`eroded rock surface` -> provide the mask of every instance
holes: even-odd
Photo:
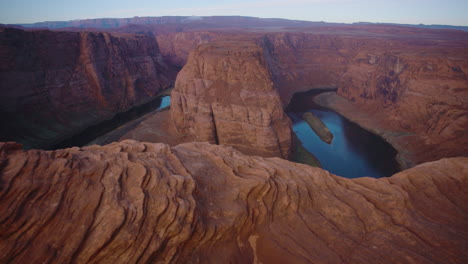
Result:
[[[76,32],[26,31],[10,28],[0,28],[0,123],[0,140],[5,141],[12,140],[22,142],[27,147],[48,148],[82,130],[101,121],[112,118],[116,113],[125,111],[132,107],[152,100],[161,90],[170,86],[172,82],[168,77],[167,68],[159,52],[158,46],[154,38],[141,35]]]
[[[264,55],[265,50],[251,42],[236,42],[230,41],[201,45],[192,52],[187,63],[177,76],[175,87],[171,94],[171,116],[178,131],[195,136],[196,140],[231,146],[245,153],[269,157],[273,156],[287,158],[290,152],[291,144],[291,122],[283,110],[276,86],[272,78],[267,60]]]
[[[129,140],[101,147],[95,146],[49,151],[23,151],[20,145],[13,143],[0,143],[0,263],[230,263],[466,263],[468,250],[467,235],[468,207],[466,203],[468,182],[468,158],[452,158],[424,164],[387,178],[376,179],[370,178],[347,179],[332,175],[323,170],[274,158],[248,157],[231,148],[203,143],[190,143],[171,148],[163,144],[141,143]]]

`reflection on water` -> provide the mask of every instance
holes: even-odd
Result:
[[[320,161],[323,168],[335,174],[348,178],[352,178],[368,176],[377,178],[381,177],[390,176],[398,171],[398,165],[395,160],[396,150],[381,138],[363,129],[355,124],[350,122],[334,111],[316,105],[312,100],[317,93],[312,92],[295,95],[288,108],[288,114],[293,122],[293,129],[307,150],[314,154]],[[328,144],[322,141],[301,117],[305,111],[313,113],[325,123],[334,136],[332,143]]]

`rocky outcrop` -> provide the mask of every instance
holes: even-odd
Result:
[[[82,130],[103,120],[109,119],[117,113],[125,111],[134,106],[148,102],[163,89],[171,86],[171,81],[167,76],[167,68],[159,52],[158,46],[154,38],[140,35],[79,32],[25,31],[11,28],[0,28],[0,123],[0,139],[20,141],[28,148],[48,148]]]
[[[467,217],[468,158],[451,158],[421,165],[388,178],[375,179],[369,178],[347,179],[332,175],[323,170],[274,158],[248,157],[228,147],[197,143],[189,143],[170,148],[166,145],[125,141],[101,147],[97,146],[50,151],[23,151],[20,145],[13,143],[0,143],[0,262],[7,263],[230,263],[466,263],[468,249],[466,224]]]
[[[194,135],[197,141],[203,141],[235,147],[244,153],[269,157],[274,156],[288,158],[291,146],[291,122],[282,109],[282,105],[266,59],[264,55],[265,50],[252,43],[246,42],[218,42],[213,44],[201,45],[192,52],[187,63],[178,75],[174,89],[171,95],[171,111],[173,122],[180,133]]]

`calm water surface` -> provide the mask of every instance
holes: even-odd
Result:
[[[306,93],[296,94],[292,100],[288,108],[288,114],[293,122],[293,129],[307,150],[316,156],[320,161],[323,168],[334,174],[349,178],[354,178],[367,176],[377,178],[390,176],[400,170],[395,159],[397,153],[394,148],[380,137],[365,130],[344,118],[334,111],[321,107],[313,102],[313,97],[318,93],[314,91]],[[312,112],[326,124],[334,136],[332,143],[328,144],[322,141],[301,117],[304,112]]]
[[[170,96],[165,96],[161,98],[161,102],[159,106],[158,106],[156,110],[158,110],[169,106],[170,104]]]

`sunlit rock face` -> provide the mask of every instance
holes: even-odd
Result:
[[[171,114],[175,125],[179,132],[194,135],[197,141],[204,141],[233,147],[247,154],[258,155],[266,157],[288,157],[291,149],[291,122],[284,112],[277,88],[272,78],[268,60],[264,57],[265,50],[251,42],[231,41],[201,45],[192,52],[187,63],[177,76],[175,87],[171,94]]]
[[[0,140],[13,140],[23,142],[26,147],[47,148],[74,134],[79,132],[89,126],[110,118],[117,113],[125,111],[132,107],[150,101],[159,91],[170,86],[172,81],[167,77],[167,66],[163,61],[157,44],[154,38],[140,35],[80,32],[25,31],[9,28],[0,28],[0,94],[0,123],[5,124],[0,127]]]
[[[330,174],[324,170],[290,162],[281,159],[246,156],[230,147],[213,145],[206,143],[189,143],[172,147],[162,144],[142,143],[129,140],[101,147],[97,146],[50,151],[22,150],[20,145],[13,143],[0,143],[0,263],[148,263],[380,263],[465,263],[467,258],[466,229],[467,216],[468,158],[453,158],[420,165],[387,178],[377,179],[369,178],[347,179]]]

